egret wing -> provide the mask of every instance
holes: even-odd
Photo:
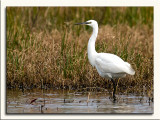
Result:
[[[123,66],[117,63],[111,62],[109,62],[104,59],[98,58],[96,58],[95,64],[97,65],[95,65],[97,69],[103,73],[125,73],[125,72],[122,67]]]
[[[125,62],[119,57],[113,54],[105,53],[100,53],[97,57],[95,61],[96,67],[99,70],[104,73],[127,73],[133,75],[135,74],[135,71],[134,71],[129,63]]]

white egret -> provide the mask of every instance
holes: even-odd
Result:
[[[96,68],[100,76],[104,78],[107,78],[113,82],[114,91],[113,92],[113,99],[116,100],[115,94],[116,90],[116,84],[114,79],[117,78],[125,77],[126,75],[127,74],[134,75],[135,73],[134,69],[133,69],[129,63],[124,61],[119,57],[116,55],[109,53],[97,53],[95,49],[95,44],[98,32],[98,23],[94,20],[88,20],[88,21],[81,23],[77,23],[74,25],[87,25],[92,27],[93,28],[93,32],[89,40],[88,45],[87,51],[88,53],[88,58],[91,65]]]

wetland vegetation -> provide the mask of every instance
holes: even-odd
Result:
[[[52,89],[83,90],[88,88],[91,90],[92,88],[101,89],[112,89],[112,84],[109,80],[101,78],[97,73],[96,69],[92,68],[88,61],[87,52],[87,45],[92,29],[86,26],[74,26],[74,23],[81,22],[91,19],[95,19],[99,24],[99,32],[96,44],[96,48],[97,52],[106,52],[115,54],[119,56],[124,60],[130,63],[134,69],[136,73],[134,76],[128,76],[119,80],[117,92],[132,93],[143,95],[145,94],[149,97],[153,97],[153,7],[79,7],[14,7],[7,7],[6,23],[6,38],[7,50],[6,54],[7,62],[6,60],[7,73],[6,75],[7,79],[6,84],[8,89],[14,89],[16,88],[24,90],[37,88],[44,89]]]

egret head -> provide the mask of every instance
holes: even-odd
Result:
[[[97,21],[93,20],[88,20],[88,21],[81,23],[77,23],[74,25],[87,25],[92,27],[97,26],[98,26]]]

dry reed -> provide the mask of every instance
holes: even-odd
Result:
[[[7,12],[7,80],[7,87],[10,88],[22,87],[26,88],[49,88],[78,89],[88,87],[96,87],[111,88],[112,83],[106,79],[101,78],[98,74],[95,68],[92,68],[88,61],[87,54],[87,46],[88,40],[91,34],[91,28],[80,26],[74,26],[72,22],[77,21],[81,14],[77,14],[77,19],[73,21],[65,23],[63,21],[57,24],[61,24],[60,28],[54,26],[52,30],[51,28],[54,24],[46,20],[46,25],[38,24],[42,17],[38,18],[40,13],[33,15],[32,14],[31,10],[36,13],[39,11],[29,7],[28,17],[22,19],[23,23],[24,24],[18,23],[18,16],[15,17],[15,23],[13,24],[12,20],[10,21],[12,15],[16,10],[8,7]],[[120,22],[109,24],[104,24],[100,23],[99,28],[99,32],[96,44],[96,50],[99,52],[107,52],[115,54],[119,56],[124,60],[131,63],[136,72],[135,76],[128,76],[125,78],[119,80],[118,91],[122,92],[133,93],[146,93],[152,96],[153,92],[153,28],[152,23],[148,24],[134,23],[134,20],[131,25],[124,22],[120,23]],[[65,12],[68,16],[70,9],[65,8],[69,11],[63,12],[64,9],[58,8],[52,13],[48,8],[44,9],[40,8],[40,12],[44,13],[44,17],[49,14],[55,14],[58,12],[60,19]],[[127,8],[120,8],[116,11],[121,10],[117,13],[112,9],[110,7],[109,11],[113,10],[116,14],[125,13]],[[82,12],[81,8],[71,8],[76,10]],[[91,9],[88,8],[92,14],[95,9],[91,8]],[[27,8],[18,8],[23,12]],[[28,19],[27,23],[23,21]],[[87,19],[83,16],[84,21]],[[107,22],[111,22],[110,18]],[[139,7],[138,11],[142,10]],[[27,29],[25,24],[28,25]],[[82,22],[81,20],[76,22]],[[153,21],[149,18],[148,20]],[[46,27],[42,29],[41,27]]]

